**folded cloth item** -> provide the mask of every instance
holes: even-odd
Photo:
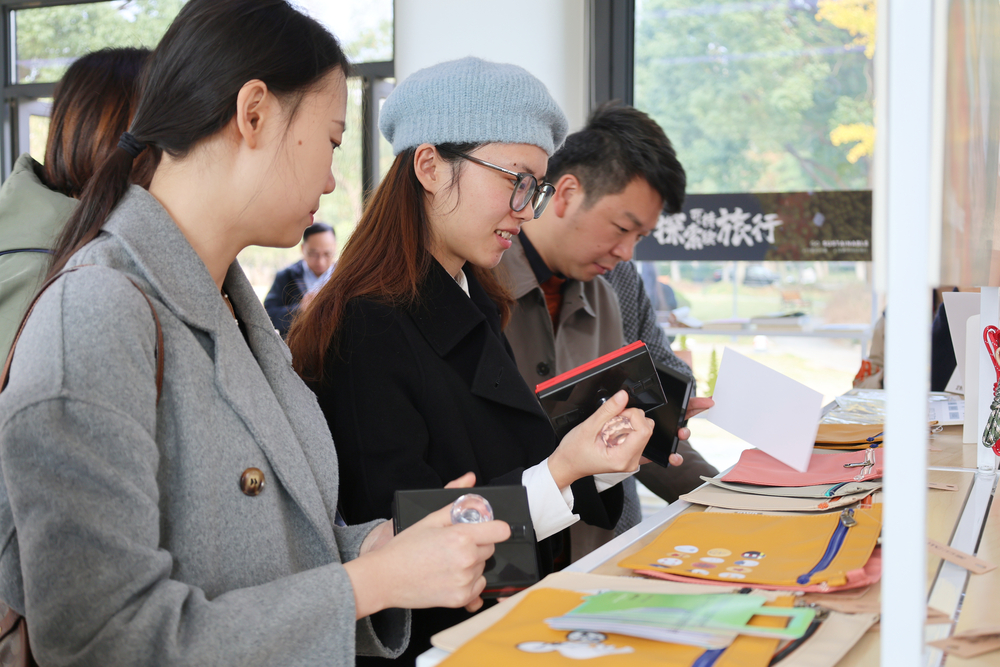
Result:
[[[729,483],[716,478],[702,476],[701,479],[711,485],[737,492],[758,495],[770,495],[794,498],[814,498],[819,499],[853,495],[862,493],[867,494],[880,490],[882,486],[881,480],[877,480],[861,482],[846,482],[797,487],[775,487],[752,484]]]
[[[744,511],[820,512],[848,506],[858,502],[869,496],[870,492],[864,491],[851,495],[837,495],[833,497],[817,498],[786,497],[778,495],[760,495],[736,491],[716,486],[706,485],[680,496],[680,500],[701,505]],[[773,488],[771,487],[753,487],[757,488]]]
[[[860,576],[863,569],[876,545],[881,529],[881,503],[862,502],[858,507],[844,509],[839,513],[778,516],[736,513],[693,513],[679,516],[648,545],[617,563],[621,567],[634,570],[653,571],[707,581],[715,580],[744,585],[787,586],[791,590],[805,590],[817,585],[822,590],[845,586]]]
[[[865,461],[865,452],[814,452],[806,472],[796,471],[760,450],[754,449],[744,450],[737,464],[720,479],[725,482],[751,484],[766,486],[791,486],[798,487],[877,479],[882,478],[882,462],[883,452],[881,448],[873,449],[875,465],[870,467],[843,467],[847,464],[856,464]]]

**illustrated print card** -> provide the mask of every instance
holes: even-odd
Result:
[[[548,665],[609,665],[615,667],[691,667],[702,658],[712,656],[715,665],[739,665],[743,667],[765,667],[777,648],[779,639],[739,636],[728,648],[707,651],[703,648],[615,634],[583,630],[557,630],[549,627],[545,619],[562,616],[581,605],[588,597],[586,593],[553,589],[537,589],[529,592],[516,607],[499,621],[463,645],[440,664],[447,667],[512,667],[529,667]],[[778,627],[776,618],[762,618],[753,622]]]

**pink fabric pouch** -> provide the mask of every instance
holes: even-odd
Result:
[[[814,452],[806,472],[797,471],[758,449],[750,449],[743,451],[737,465],[720,479],[727,482],[772,486],[797,487],[858,481],[864,481],[881,478],[883,471],[883,448],[874,449],[875,465],[867,468],[859,467],[844,468],[845,464],[865,461],[865,451],[830,452]]]

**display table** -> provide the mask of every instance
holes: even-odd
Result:
[[[928,481],[957,486],[955,491],[928,489],[927,514],[927,537],[974,554],[982,536],[978,556],[1000,565],[1000,507],[990,503],[996,482],[996,473],[978,473],[975,467],[978,445],[962,444],[962,427],[950,426],[930,438]],[[956,621],[955,632],[1000,624],[1000,569],[981,575],[970,575],[964,570],[928,553],[926,582],[929,604]],[[632,572],[616,565],[622,558],[650,543],[679,514],[702,511],[702,507],[679,501],[661,510],[635,527],[569,567],[566,571],[585,572],[605,575],[632,576]],[[845,667],[878,666],[880,653],[880,635],[876,626],[858,642],[838,665]],[[1000,652],[968,660],[945,656],[938,650],[928,648],[926,664],[950,667],[1000,665]],[[449,654],[434,648],[419,658],[419,667],[432,667]],[[948,624],[927,625],[927,641],[949,636],[952,630]],[[864,594],[878,600],[879,590],[876,584]],[[894,452],[905,453],[905,448],[894,449],[890,444],[886,457],[889,462]]]
[[[691,337],[706,336],[752,337],[760,336],[804,338],[853,339],[860,341],[861,345],[861,357],[865,358],[868,353],[868,348],[872,335],[872,327],[864,324],[797,328],[766,327],[730,328],[711,328],[710,326],[701,328],[673,327],[661,324],[661,328],[667,336],[687,336]]]

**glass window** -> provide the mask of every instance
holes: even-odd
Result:
[[[359,63],[390,61],[394,59],[393,0],[292,0],[296,5],[325,26],[340,39],[345,51],[352,62]]]
[[[28,137],[27,152],[40,163],[44,164],[44,160],[50,122],[52,98],[43,98],[38,100],[20,101],[17,106],[20,118],[26,118]]]
[[[688,192],[699,194],[871,189],[873,142],[875,0],[803,0],[780,2],[729,0],[636,0],[634,58],[634,104],[655,118],[673,142],[688,177]],[[868,262],[676,262],[659,262],[648,270],[664,310],[667,293],[700,322],[794,312],[806,312],[810,321],[806,328],[871,323],[873,307]],[[725,346],[731,347],[822,392],[828,400],[848,390],[862,358],[858,340],[791,336],[708,336],[693,328],[672,345],[691,357],[701,394],[708,394]],[[744,445],[701,419],[690,424],[699,450],[720,469],[734,463]]]
[[[874,2],[843,2],[836,0],[779,3],[720,0],[636,0],[634,94],[636,106],[653,116],[670,138],[687,173],[689,194],[870,189],[871,155],[874,140],[873,109]],[[807,310],[816,324],[869,323],[872,309],[867,262],[841,267],[823,262],[766,262],[762,264],[707,262],[674,262],[657,267],[658,273],[677,284],[679,302],[692,291],[691,314],[702,321],[735,317],[751,317],[786,310]]]
[[[873,139],[873,104],[874,2],[750,2],[715,0],[637,0],[635,35],[635,104],[659,121],[675,145],[688,174],[688,192],[703,193],[870,189],[870,156]]]
[[[14,60],[11,78],[16,84],[57,82],[74,59],[100,48],[129,46],[154,48],[183,4],[183,0],[117,0],[113,1],[18,10],[10,13],[15,38]]]
[[[341,147],[335,151],[332,168],[333,174],[336,181],[336,188],[333,193],[322,197],[316,219],[329,224],[334,227],[341,242],[346,240],[361,215],[363,198],[362,175],[362,137],[364,132],[362,106],[363,95],[361,79],[353,78],[348,81],[348,99],[346,127]]]
[[[392,165],[395,159],[392,146],[379,131],[375,128],[378,135],[379,159],[379,180],[381,181]],[[395,79],[392,78],[383,80],[388,84],[386,95],[391,91],[395,84]],[[380,113],[386,97],[378,97],[379,113]]]
[[[9,66],[14,84],[56,83],[76,58],[100,48],[120,46],[155,46],[186,0],[114,0],[15,10],[10,13],[14,46]],[[393,0],[291,0],[302,10],[314,17],[340,38],[348,57],[355,63],[391,61],[393,57]],[[350,234],[362,211],[362,138],[364,131],[361,79],[353,78],[348,81],[347,129],[342,147],[335,153],[332,169],[337,185],[334,193],[322,197],[316,219],[333,225],[342,244]],[[51,99],[17,98],[18,136],[13,144],[19,152],[29,151],[38,161],[43,161]],[[239,258],[255,288],[263,299],[276,271],[300,258],[302,253],[296,249],[248,248]],[[380,173],[381,177],[392,163],[391,146],[379,137]]]

